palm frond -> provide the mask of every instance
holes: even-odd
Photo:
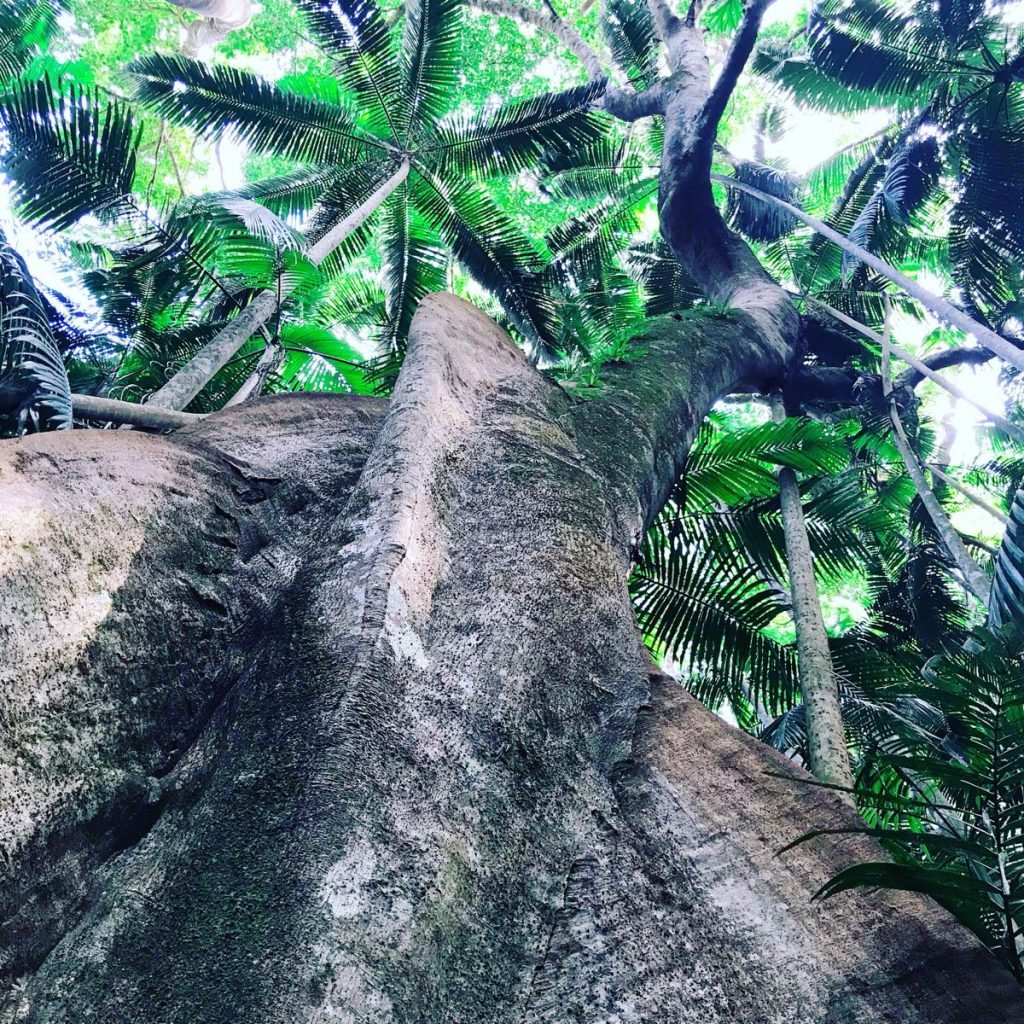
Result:
[[[599,82],[503,104],[494,114],[474,115],[437,128],[438,142],[435,158],[443,168],[453,168],[465,174],[511,174],[535,167],[542,154],[572,154],[601,140],[607,132],[607,120],[590,111],[593,101],[603,88],[603,83]]]
[[[404,22],[400,58],[400,64],[408,106],[405,116],[405,128],[415,125],[423,118],[441,117],[451,105],[458,67],[461,22],[464,6],[461,0],[407,0],[404,9]]]
[[[209,65],[182,56],[155,54],[136,59],[128,67],[138,99],[170,122],[192,129],[210,138],[230,129],[255,149],[314,164],[345,164],[357,161],[368,147],[375,144],[372,138],[359,131],[353,111],[340,102],[335,104],[279,89],[275,85],[251,73],[224,65]]]
[[[316,38],[333,60],[335,75],[358,97],[361,114],[368,119],[368,127],[377,134],[394,139],[398,137],[398,126],[402,119],[405,100],[388,22],[375,0],[296,0]]]
[[[658,79],[658,43],[649,7],[643,0],[609,0],[605,5],[602,26],[613,60],[633,85],[639,89],[650,88]]]
[[[88,214],[125,213],[135,175],[140,133],[128,104],[107,99],[98,92],[79,89],[71,84],[62,93],[48,79],[14,84],[0,99],[0,116],[11,140],[4,157],[4,169],[12,181],[14,198],[22,216],[43,227],[64,229]]]
[[[0,436],[10,436],[32,430],[69,429],[72,425],[70,389],[66,370],[32,277],[22,257],[0,235]]]
[[[516,328],[539,350],[546,351],[555,341],[552,300],[545,292],[540,276],[542,257],[530,240],[496,204],[490,194],[477,184],[466,181],[451,183],[430,170],[420,167],[412,188],[412,199],[427,221],[442,237],[463,267],[479,284],[496,297]]]

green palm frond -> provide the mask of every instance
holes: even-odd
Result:
[[[465,181],[453,185],[430,169],[420,167],[412,185],[412,201],[443,239],[460,263],[477,282],[495,296],[518,331],[539,350],[546,352],[555,341],[552,300],[545,292],[539,274],[544,260],[530,240],[500,208],[489,193],[477,184]]]
[[[848,233],[849,240],[871,252],[891,258],[897,254],[896,242],[905,241],[905,228],[938,183],[941,166],[938,140],[933,134],[905,140],[889,159],[883,176],[872,196],[867,201]],[[841,267],[843,277],[848,281],[862,264],[851,254],[844,252]]]
[[[404,113],[405,99],[391,41],[391,32],[387,20],[375,0],[295,0],[314,34],[334,62],[334,73],[358,98],[361,114],[368,119],[368,126],[374,133],[393,139],[397,138]]]
[[[41,50],[41,45],[53,31],[57,16],[66,6],[59,0],[0,0],[0,82],[15,78],[27,70]]]
[[[210,65],[181,56],[154,54],[136,59],[128,67],[138,99],[165,119],[211,137],[230,129],[255,149],[314,164],[356,162],[369,145],[379,145],[358,129],[353,111],[342,103],[332,103],[283,90],[255,75],[226,65]]]
[[[776,711],[792,702],[797,691],[794,650],[769,636],[764,629],[786,610],[780,592],[736,546],[730,532],[709,519],[696,521],[656,525],[645,539],[641,560],[630,580],[630,589],[639,626],[654,649],[680,666],[684,682],[698,698],[714,707],[746,696]]]
[[[752,240],[763,242],[773,242],[793,231],[798,225],[796,218],[787,211],[742,192],[730,190],[728,199],[727,216],[731,226]],[[733,176],[738,180],[778,198],[791,205],[800,206],[798,182],[796,178],[783,170],[752,161],[739,161],[734,164]]]
[[[386,323],[379,339],[382,352],[404,353],[412,318],[419,304],[428,293],[443,290],[446,279],[447,259],[440,242],[411,210],[405,197],[400,195],[398,201],[389,208],[384,235],[381,243],[386,287]],[[403,190],[409,188],[407,183],[399,187]]]
[[[535,167],[542,154],[571,154],[605,138],[608,121],[590,110],[594,100],[603,90],[603,83],[599,82],[505,103],[494,113],[461,118],[438,128],[438,146],[434,158],[440,167],[454,169],[467,174],[510,174]]]
[[[614,62],[633,85],[639,89],[650,88],[658,79],[658,43],[649,7],[643,0],[610,0],[605,6],[605,16],[602,21],[602,27]]]
[[[460,32],[464,5],[461,0],[407,0],[404,9],[404,22],[400,58],[400,65],[407,97],[406,129],[426,117],[440,117],[452,104],[460,50]]]
[[[29,430],[69,429],[72,424],[70,389],[66,370],[33,279],[22,257],[0,235],[0,436],[11,436]]]
[[[903,785],[900,789],[861,787],[860,799],[887,809],[880,819],[886,826],[860,830],[880,838],[896,857],[896,864],[856,864],[829,881],[817,894],[823,898],[854,887],[871,886],[924,892],[948,906],[1023,981],[1024,971],[1019,941],[1024,910],[1024,653],[1018,626],[976,630],[965,648],[928,661],[919,695],[941,711],[954,733],[949,737],[923,736],[903,753],[874,752],[875,762]],[[799,840],[804,842],[823,833],[815,832]]]
[[[22,216],[42,227],[64,229],[88,214],[98,215],[127,212],[135,174],[140,133],[128,104],[105,98],[98,92],[68,86],[61,92],[48,79],[14,84],[0,99],[0,117],[11,141],[4,156],[4,170],[12,181],[15,201]]]

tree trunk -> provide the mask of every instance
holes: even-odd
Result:
[[[174,5],[196,13],[203,17],[189,25],[182,48],[183,52],[190,57],[197,57],[201,51],[222,41],[233,31],[248,25],[252,15],[250,0],[168,0]]]
[[[263,291],[162,387],[152,395],[146,404],[170,410],[183,410],[231,359],[254,333],[273,319],[281,302],[288,294],[271,289]],[[364,202],[335,225],[321,238],[310,246],[307,255],[312,262],[318,265],[334,252],[350,234],[361,226],[408,176],[409,164],[406,159],[391,176]]]
[[[798,768],[711,715],[649,666],[632,619],[626,584],[632,546],[673,482],[693,433],[713,399],[735,384],[780,372],[778,356],[746,314],[652,323],[641,358],[610,368],[602,395],[580,404],[535,371],[494,324],[453,296],[431,296],[414,318],[406,364],[391,402],[347,396],[282,396],[235,407],[164,438],[120,431],[33,436],[0,447],[4,572],[0,576],[5,732],[12,745],[1,758],[3,972],[13,984],[0,1021],[156,1024],[296,1024],[300,1022],[786,1022],[1005,1022],[1021,1020],[1024,1004],[1008,974],[937,906],[905,894],[845,895],[823,906],[808,896],[849,858],[878,856],[867,841],[816,841],[776,858],[777,849],[810,829],[854,821],[834,795],[808,786]]]

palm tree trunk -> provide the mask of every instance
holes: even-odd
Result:
[[[160,389],[150,398],[147,404],[167,409],[182,410],[194,398],[238,351],[252,335],[271,320],[278,310],[280,298],[277,290],[269,289],[260,294]],[[405,162],[363,203],[335,225],[317,242],[310,247],[307,254],[313,263],[320,264],[353,232],[361,226],[408,176],[410,163]]]
[[[72,398],[73,415],[77,419],[85,419],[132,426],[145,430],[171,431],[200,422],[204,417],[198,414],[192,414],[152,407],[148,405],[119,401],[95,396],[74,394]]]
[[[712,179],[731,188],[738,190],[786,211],[799,220],[894,283],[937,316],[975,338],[1002,358],[1019,369],[1024,370],[1024,350],[1018,348],[989,328],[973,319],[944,298],[937,296],[903,274],[889,264],[851,241],[823,222],[807,214],[797,207],[747,184],[725,175],[711,174]]]
[[[830,654],[815,577],[813,560],[796,473],[790,467],[781,467],[778,473],[780,500],[798,655],[798,671],[807,720],[807,741],[810,771],[823,782],[852,789],[853,779],[843,725],[838,689]],[[773,404],[774,419],[781,420],[785,415],[781,398],[776,398]]]
[[[254,396],[259,397],[260,391],[267,376],[279,365],[284,354],[279,345],[267,345],[260,359],[252,373],[242,386],[225,404],[226,408],[244,403]]]

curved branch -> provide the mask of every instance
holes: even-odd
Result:
[[[953,348],[919,359],[920,367],[914,365],[898,379],[897,386],[915,388],[926,378],[936,379],[926,373],[927,369],[937,371],[963,365],[975,366],[984,364],[995,358],[995,354],[986,348],[974,347]],[[899,355],[894,348],[894,354]]]
[[[914,370],[941,387],[954,397],[971,405],[1003,432],[1024,444],[1024,431],[1004,417],[991,411],[981,403],[935,371],[926,361],[919,359],[889,342],[889,349],[893,356],[909,364]],[[884,342],[883,336],[827,304],[810,296],[803,296],[805,300],[811,303],[864,336],[880,344]],[[988,350],[973,348],[949,351],[976,353]],[[903,386],[905,378],[901,378],[897,386]]]
[[[750,56],[759,34],[762,17],[773,0],[754,0],[746,9],[740,24],[733,38],[721,70],[701,113],[701,131],[714,133]]]

